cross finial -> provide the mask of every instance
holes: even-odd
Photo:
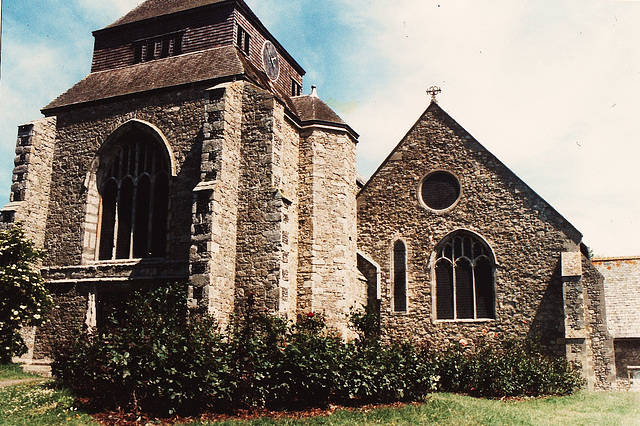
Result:
[[[427,93],[431,95],[432,101],[432,102],[437,103],[436,95],[437,96],[440,92],[441,94],[441,88],[437,86],[431,86],[427,91]]]

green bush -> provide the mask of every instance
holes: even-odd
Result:
[[[456,392],[485,397],[537,396],[542,395],[564,395],[572,393],[582,385],[582,381],[577,372],[572,369],[564,358],[551,358],[543,354],[540,346],[530,339],[520,340],[508,338],[500,339],[483,337],[475,344],[466,344],[454,343],[446,350],[434,353],[435,374],[439,375],[438,390],[448,392]]]
[[[564,361],[546,359],[536,346],[527,342],[483,339],[476,344],[455,344],[443,351],[404,342],[385,341],[379,336],[377,318],[372,312],[351,312],[351,322],[359,338],[347,343],[327,328],[323,313],[311,312],[298,318],[296,323],[258,311],[250,296],[244,313],[223,332],[219,332],[211,318],[188,311],[184,283],[177,283],[146,292],[136,292],[100,333],[81,333],[57,352],[53,368],[55,376],[78,394],[92,398],[99,404],[158,414],[173,413],[192,413],[206,409],[219,411],[256,408],[291,409],[326,405],[330,403],[357,404],[417,400],[434,391],[458,392],[491,397],[569,393],[578,387],[580,382]]]
[[[488,397],[519,396],[531,395],[552,394],[562,395],[571,393],[580,387],[582,382],[578,374],[571,369],[564,358],[553,359],[543,355],[541,348],[535,341],[529,340],[504,339],[495,341],[481,339],[472,359],[472,367],[474,380],[467,392],[473,395]]]
[[[135,291],[118,314],[109,318],[103,329],[96,333],[81,332],[72,340],[61,345],[56,351],[52,369],[58,380],[78,394],[94,398],[97,405],[160,413],[190,412],[205,408],[219,400],[227,400],[230,390],[224,387],[228,373],[228,366],[217,327],[210,317],[195,314],[188,311],[186,301],[186,285],[178,283],[157,288],[149,292]]]
[[[19,356],[26,352],[27,348],[19,332],[22,327],[42,324],[45,319],[45,315],[53,305],[52,299],[38,270],[32,266],[44,257],[44,252],[36,248],[33,242],[25,238],[21,225],[17,224],[7,230],[0,231],[0,364],[8,364],[14,355]]]

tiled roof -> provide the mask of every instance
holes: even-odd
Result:
[[[130,23],[182,11],[208,5],[223,2],[228,0],[147,0],[128,13],[124,16],[108,26],[108,28]]]
[[[606,315],[608,328],[614,338],[640,338],[640,257],[620,257],[616,258],[601,258],[592,259],[592,263],[604,277]]]
[[[304,95],[291,98],[293,104],[297,114],[301,121],[320,121],[338,124],[346,124],[330,107],[317,96],[309,95]]]
[[[247,68],[245,60],[241,59],[235,46],[224,46],[193,53],[151,61],[121,68],[91,73],[44,108],[43,111],[81,103],[104,99],[186,84],[206,81],[227,76],[244,75]]]
[[[300,96],[290,98],[290,105],[302,124],[308,123],[319,124],[323,123],[336,125],[345,129],[352,135],[354,139],[358,139],[358,134],[347,124],[323,101],[315,94]]]

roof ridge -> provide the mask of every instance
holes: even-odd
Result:
[[[231,0],[146,0],[141,3],[124,15],[106,27],[104,28],[111,28],[162,16],[185,11],[197,8],[225,2]]]

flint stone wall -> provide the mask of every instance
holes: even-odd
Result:
[[[202,126],[204,118],[204,98],[202,89],[193,88],[188,90],[147,95],[141,98],[130,98],[116,101],[95,103],[57,111],[57,128],[56,143],[53,160],[51,199],[46,234],[46,246],[48,253],[46,264],[50,266],[63,266],[76,265],[83,262],[83,233],[87,210],[93,207],[97,210],[97,206],[87,206],[87,190],[85,183],[92,170],[93,162],[103,142],[117,129],[130,120],[135,119],[151,123],[159,129],[169,142],[177,167],[176,176],[171,179],[169,199],[169,228],[167,258],[188,261],[190,243],[192,190],[199,179],[202,138]]]
[[[564,251],[576,251],[581,235],[561,216],[436,105],[432,104],[358,195],[358,248],[381,266],[381,328],[386,335],[398,338],[410,337],[439,347],[463,339],[479,339],[486,333],[519,338],[530,336],[539,338],[548,353],[557,356],[565,356],[563,286],[560,269],[560,254]],[[450,233],[461,229],[471,231],[485,240],[495,255],[495,320],[442,321],[435,318],[432,255],[437,245]],[[421,182],[428,173],[444,169],[457,177],[461,186],[461,196],[452,208],[442,211],[434,211],[426,207],[419,198]],[[392,308],[393,289],[391,272],[393,245],[397,239],[403,240],[407,248],[407,312],[394,312]]]

